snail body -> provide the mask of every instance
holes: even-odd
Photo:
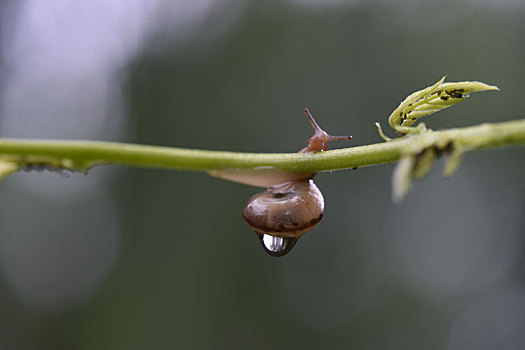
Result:
[[[302,176],[295,173],[290,173],[290,180],[271,186],[265,191],[252,196],[243,209],[243,217],[245,221],[257,234],[266,252],[273,256],[282,256],[288,253],[303,234],[309,231],[319,224],[324,214],[324,200],[322,194],[313,181],[315,173]],[[328,141],[335,140],[350,140],[352,136],[333,136],[329,135],[321,129],[307,109],[304,110],[315,132],[314,135],[306,141],[307,146],[298,152],[306,153],[326,151]]]

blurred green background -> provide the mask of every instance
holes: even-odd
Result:
[[[402,205],[391,204],[391,165],[319,174],[315,180],[327,200],[324,222],[298,242],[291,254],[275,259],[264,253],[255,234],[245,225],[240,214],[246,200],[260,189],[228,182],[197,173],[110,167],[93,169],[88,176],[74,174],[65,178],[50,172],[16,174],[0,183],[0,349],[9,349],[435,349],[523,349],[525,338],[524,242],[525,238],[525,148],[471,152],[451,179],[442,179],[440,163],[426,180],[417,183]],[[301,108],[309,107],[321,126],[332,134],[353,134],[352,146],[381,142],[373,122],[380,121],[386,128],[388,115],[408,93],[428,86],[446,74],[449,81],[476,80],[500,86],[501,92],[474,94],[468,101],[427,119],[427,126],[437,129],[523,118],[523,84],[525,76],[525,3],[516,1],[267,1],[204,0],[194,1],[3,1],[0,5],[0,137],[18,137],[107,140],[192,148],[257,152],[295,152],[312,133]],[[331,147],[347,147],[343,141]]]

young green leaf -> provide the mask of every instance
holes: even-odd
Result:
[[[17,163],[6,161],[0,161],[0,180],[1,180],[13,173],[19,170],[19,166]]]
[[[392,198],[395,203],[400,203],[409,191],[411,187],[414,178],[413,176],[413,172],[416,159],[413,155],[408,155],[401,158],[396,167],[393,174],[392,181]]]
[[[417,91],[408,96],[392,113],[389,118],[389,123],[392,128],[400,134],[419,133],[427,129],[422,122],[417,128],[411,126],[417,121],[415,120],[449,107],[466,99],[470,93],[475,92],[494,90],[499,90],[498,87],[475,81],[470,81],[450,83],[444,83],[445,76],[435,84],[422,90]]]

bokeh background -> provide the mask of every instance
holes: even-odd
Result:
[[[439,163],[429,177],[417,184],[402,205],[391,202],[391,165],[319,174],[316,181],[326,197],[326,215],[320,226],[300,240],[290,255],[277,259],[264,254],[256,236],[242,221],[241,210],[248,198],[260,189],[211,178],[205,174],[115,167],[95,168],[86,176],[77,173],[65,178],[55,173],[17,173],[0,183],[0,349],[451,349],[523,349],[525,345],[525,181],[525,148],[468,153],[455,177],[443,180]],[[204,0],[94,0],[90,1],[4,0],[0,2],[0,137],[107,140],[180,147],[257,152],[292,152],[301,148],[312,132],[301,110],[308,106],[327,132],[354,135],[353,145],[380,142],[374,122],[383,122],[405,96],[438,80],[445,73],[450,81],[477,80],[500,86],[501,92],[476,94],[467,101],[426,120],[427,125],[436,129],[523,118],[523,83],[525,79],[525,4],[522,0],[400,1],[287,0],[273,1]]]

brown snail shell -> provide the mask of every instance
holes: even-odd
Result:
[[[289,252],[295,243],[302,235],[315,227],[320,221],[324,214],[324,200],[320,191],[311,178],[300,181],[286,183],[269,188],[264,192],[252,196],[244,208],[243,217],[247,224],[257,233],[266,252],[273,256],[281,256]]]

